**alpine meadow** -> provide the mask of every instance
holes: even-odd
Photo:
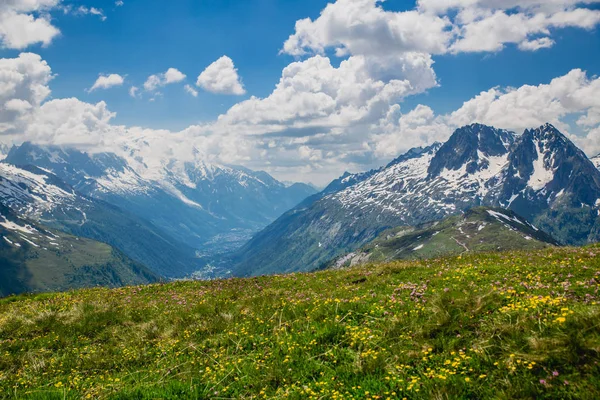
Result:
[[[161,1],[125,0],[1,0],[0,5],[0,400],[311,399],[316,400],[599,399],[600,387],[600,0],[285,0]]]

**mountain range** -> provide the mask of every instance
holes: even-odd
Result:
[[[135,146],[131,145],[119,155],[112,153],[101,153],[91,154],[73,149],[54,146],[41,146],[26,142],[8,152],[4,162],[17,166],[35,165],[55,175],[85,196],[105,201],[151,223],[169,236],[186,246],[194,248],[199,256],[213,256],[235,249],[248,240],[251,236],[308,196],[316,192],[312,186],[299,183],[287,185],[278,181],[265,172],[258,172],[237,166],[227,166],[207,163],[198,157],[194,162],[183,162],[174,158],[152,163],[146,161]]]
[[[28,226],[69,239],[69,244],[84,243],[81,252],[85,264],[117,266],[114,279],[98,278],[98,284],[112,285],[146,279],[194,277],[205,278],[234,275],[241,276],[316,270],[339,262],[432,256],[469,249],[528,248],[561,244],[583,244],[600,240],[600,156],[590,159],[550,123],[519,134],[477,123],[457,129],[445,143],[411,149],[382,168],[356,174],[346,173],[319,192],[309,185],[280,182],[264,172],[205,162],[199,154],[193,162],[172,158],[150,161],[133,145],[118,153],[88,153],[70,148],[26,143],[11,148],[1,147],[5,157],[0,164],[0,202],[4,216],[20,226]],[[51,279],[60,288],[72,282],[94,283],[89,278],[72,278],[78,269],[71,261],[74,251],[55,255],[38,251],[42,245],[26,235],[17,237],[8,231],[3,245],[18,261],[12,272],[34,268],[23,260],[34,259],[52,264],[62,260],[72,266]],[[94,249],[102,247],[105,258],[94,264]],[[50,235],[43,235],[43,247],[51,250]],[[486,226],[482,231],[463,233],[476,226]],[[42,280],[33,290],[52,285]],[[28,244],[20,249],[10,243]]]
[[[383,168],[363,174],[345,176],[337,182],[350,181],[351,185],[314,196],[286,213],[254,237],[232,256],[234,274],[241,276],[312,270],[325,266],[336,257],[354,251],[375,238],[386,229],[402,226],[413,226],[442,219],[478,206],[506,207],[528,220],[563,244],[582,244],[600,240],[600,172],[586,155],[552,125],[548,124],[519,134],[479,124],[473,124],[456,130],[446,143],[410,150]]]

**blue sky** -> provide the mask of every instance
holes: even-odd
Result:
[[[289,55],[278,55],[283,43],[292,32],[296,20],[310,16],[316,16],[328,2],[311,0],[177,0],[175,8],[169,2],[137,0],[127,0],[122,7],[105,7],[107,1],[72,2],[77,5],[103,8],[107,17],[106,21],[90,16],[78,16],[54,14],[55,24],[63,34],[49,46],[33,46],[27,50],[41,54],[58,76],[52,82],[53,97],[77,97],[88,102],[107,101],[113,111],[117,112],[116,123],[157,128],[182,129],[191,124],[214,119],[238,101],[251,95],[263,97],[269,94],[279,79],[282,69],[295,59]],[[234,60],[248,92],[247,96],[218,96],[202,91],[196,100],[185,93],[180,86],[167,88],[161,101],[150,102],[146,99],[136,100],[128,96],[127,86],[87,94],[84,90],[92,85],[100,73],[117,73],[128,76],[125,82],[141,86],[148,76],[175,67],[187,75],[189,83],[194,83],[199,73],[212,62],[226,54]],[[0,50],[0,57],[12,57],[19,54],[19,50]]]
[[[296,20],[308,17],[315,19],[329,1],[323,0],[177,0],[174,7],[171,2],[136,0],[125,0],[123,7],[107,6],[108,1],[80,1],[71,4],[102,8],[108,18],[104,21],[96,17],[54,14],[55,24],[63,34],[49,46],[33,46],[28,49],[42,55],[57,76],[52,82],[52,94],[54,98],[77,97],[88,102],[107,101],[111,110],[117,112],[115,123],[147,127],[178,130],[199,122],[212,120],[239,101],[250,96],[265,97],[273,90],[285,66],[294,61],[294,57],[279,53],[284,42],[293,31]],[[405,100],[407,107],[421,103],[428,105],[439,113],[452,111],[478,93],[495,86],[535,85],[546,82],[575,68],[581,68],[594,75],[600,73],[600,34],[598,30],[565,29],[558,33],[555,47],[533,53],[519,51],[512,45],[497,53],[447,55],[435,57],[435,69],[441,86]],[[206,66],[225,54],[233,59],[248,93],[244,96],[222,96],[201,91],[197,99],[185,93],[179,85],[165,88],[163,97],[153,102],[143,99],[132,99],[128,94],[128,87],[133,84],[141,86],[148,76],[174,67],[186,74],[188,83],[194,83],[197,76]],[[104,91],[86,92],[100,73],[116,73],[126,76],[126,85]],[[382,5],[388,10],[406,10],[414,8],[415,2],[401,0],[389,0]],[[17,50],[0,50],[1,57],[12,57],[18,54]]]
[[[438,0],[405,1],[343,0],[178,0],[174,2],[125,0],[121,7],[110,1],[35,0],[52,5],[19,12],[48,20],[60,33],[45,45],[34,40],[23,46],[10,46],[6,35],[0,58],[17,58],[22,51],[38,54],[51,68],[54,78],[47,84],[52,93],[39,104],[56,99],[76,98],[82,104],[95,105],[102,100],[116,116],[109,120],[112,125],[134,126],[178,132],[195,125],[211,125],[196,136],[236,132],[256,148],[256,152],[233,155],[231,161],[266,170],[283,178],[305,178],[323,183],[345,169],[355,170],[383,164],[405,148],[397,143],[408,137],[407,143],[424,144],[434,139],[443,139],[459,121],[498,122],[510,125],[502,127],[519,129],[535,119],[528,116],[514,117],[524,122],[512,124],[489,113],[464,116],[461,107],[480,93],[497,88],[504,93],[528,85],[540,87],[577,69],[585,70],[587,79],[579,89],[592,86],[600,72],[600,35],[597,25],[600,20],[600,2],[592,0],[583,5],[573,0],[556,0],[557,6],[548,6],[543,0],[531,0],[504,7],[491,5],[493,0],[451,0],[455,7],[445,10]],[[367,67],[382,72],[369,77],[387,84],[392,79],[406,80],[419,89],[399,91],[389,105],[401,104],[394,123],[379,132],[385,114],[392,115],[394,110],[384,110],[367,122],[333,123],[325,107],[314,114],[319,116],[307,124],[303,110],[293,119],[283,121],[274,131],[256,127],[286,111],[274,110],[257,124],[241,127],[238,119],[251,118],[247,110],[268,106],[267,102],[246,102],[247,111],[230,116],[236,123],[213,124],[219,115],[226,114],[231,107],[254,96],[262,100],[272,95],[284,69],[295,61],[308,68],[308,60],[320,52],[336,70],[348,58],[364,59]],[[209,65],[225,55],[232,60],[245,90],[243,95],[213,93],[196,86],[196,79]],[[597,125],[576,123],[581,115],[596,113],[594,100],[585,100],[575,108],[567,104],[562,93],[564,104],[554,120],[552,114],[545,117],[575,135],[585,136],[589,152],[600,150],[595,133]],[[185,80],[158,88],[159,95],[144,92],[143,85],[150,75],[163,73],[173,67],[187,76]],[[413,50],[435,62],[429,67],[421,65],[416,78],[399,72],[407,63],[404,57]],[[477,34],[470,35],[468,29],[478,23],[504,24],[493,37],[478,42]],[[125,79],[122,85],[88,92],[100,74],[117,74]],[[409,18],[422,18],[413,39],[401,26],[412,23]],[[389,53],[372,50],[362,45],[370,40],[374,48],[379,41],[389,42]],[[529,30],[521,35],[511,17],[522,17]],[[310,27],[303,31],[294,29],[297,20],[311,18]],[[273,103],[291,103],[301,94],[273,98]],[[264,150],[279,149],[279,155],[266,163]],[[294,35],[301,41],[281,52],[290,35]],[[540,39],[549,41],[531,51],[523,47]],[[547,20],[542,26],[533,26],[535,15],[544,15]],[[343,14],[351,7],[364,7],[347,19]],[[183,89],[185,84],[192,86],[199,96],[193,97]],[[511,98],[498,96],[493,102],[499,107]],[[140,88],[137,99],[129,95],[131,85]],[[364,38],[351,29],[357,25],[366,32]],[[329,2],[334,3],[325,13],[330,17],[318,18]],[[101,11],[106,19],[88,12],[93,7]],[[346,49],[343,56],[337,57],[334,50],[340,46]],[[218,153],[230,152],[221,145],[212,145]],[[478,15],[473,21],[464,21],[469,12]],[[250,137],[244,130],[251,131],[256,128],[259,135]],[[448,26],[436,30],[434,24],[446,22]],[[448,42],[437,47],[435,36]],[[461,117],[452,119],[449,115],[458,110]],[[445,37],[451,29],[455,29],[455,37]],[[428,42],[421,38],[431,34],[435,38]],[[392,35],[387,35],[386,29],[399,29]],[[295,150],[299,162],[290,162]],[[388,146],[384,140],[394,140],[395,146]],[[398,26],[395,17],[405,18]],[[372,14],[374,19],[360,17]]]

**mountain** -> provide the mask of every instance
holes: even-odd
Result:
[[[536,250],[559,245],[558,242],[513,212],[501,208],[475,207],[462,214],[446,218],[441,221],[430,222],[414,227],[399,227],[385,231],[372,241],[354,252],[339,257],[329,265],[333,268],[338,268],[357,265],[398,260],[434,258],[461,254],[467,252],[480,252],[522,250]]]
[[[159,280],[158,276],[113,248],[103,243],[70,235],[49,229],[18,217],[7,207],[0,205],[0,296],[4,296],[26,292],[60,291],[85,287],[100,286],[114,287],[128,285],[148,284]]]
[[[316,192],[311,186],[299,183],[288,185],[281,183],[265,172],[252,171],[243,167],[212,164],[203,161],[199,155],[194,162],[184,162],[176,159],[148,160],[143,151],[143,143],[133,143],[118,156],[113,153],[90,154],[72,149],[26,143],[11,149],[5,161],[17,166],[34,165],[51,172],[85,195],[106,201],[150,222],[177,240],[197,250],[199,255],[214,255],[237,248],[256,232],[263,228],[282,214]]]
[[[591,159],[592,163],[599,169],[600,169],[600,154]]]
[[[136,261],[142,263],[156,273],[166,277],[180,276],[190,273],[199,268],[203,264],[195,257],[194,249],[183,245],[156,228],[152,224],[103,201],[84,196],[52,174],[34,166],[20,168],[4,163],[0,163],[0,204],[9,208],[18,216],[70,234],[95,240],[109,244]]]
[[[409,151],[381,169],[340,190],[315,196],[312,203],[304,203],[288,212],[258,234],[233,256],[234,274],[249,275],[309,270],[321,267],[337,256],[354,251],[375,238],[384,230],[401,226],[413,226],[447,217],[481,205],[512,209],[564,244],[583,244],[600,239],[600,173],[582,151],[550,124],[526,131],[521,135],[479,124],[473,124],[456,130],[446,143]]]

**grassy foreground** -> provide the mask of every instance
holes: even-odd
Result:
[[[348,270],[205,282],[182,282],[112,290],[98,289],[0,300],[0,396],[6,398],[57,399],[96,398],[123,399],[188,398],[392,399],[518,398],[579,399],[600,399],[600,246],[581,248],[552,249],[533,252],[472,255],[445,259],[372,265]]]

